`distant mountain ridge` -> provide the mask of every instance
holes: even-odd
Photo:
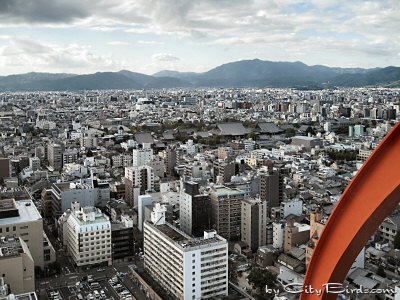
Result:
[[[312,88],[335,87],[389,86],[398,85],[400,81],[400,67],[375,68],[371,69],[326,67],[321,65],[309,66],[301,62],[274,62],[255,59],[238,61],[224,64],[203,73],[183,72],[164,70],[151,75],[147,75],[126,70],[122,70],[118,72],[100,72],[82,75],[59,73],[40,73],[34,72],[18,75],[0,76],[0,91],[65,91],[113,89],[155,89],[199,87],[255,87],[259,88],[268,87]]]

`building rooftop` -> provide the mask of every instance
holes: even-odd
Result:
[[[223,186],[216,186],[211,190],[211,194],[213,194],[219,197],[222,196],[233,196],[244,195],[244,191],[240,190],[241,189],[230,188]]]
[[[34,221],[43,219],[42,218],[42,217],[34,204],[32,200],[22,200],[18,201],[14,201],[15,205],[15,209],[18,209],[18,215],[0,217],[0,226],[2,225],[11,224],[15,224]],[[6,200],[0,200],[0,204],[1,203]],[[5,209],[10,209],[10,207],[6,208],[2,208]],[[5,199],[8,200],[8,201],[14,199]],[[2,211],[1,207],[0,209],[0,213]]]
[[[0,238],[0,259],[9,257],[18,256],[22,253],[24,252],[24,251],[19,238],[14,236],[6,236]]]
[[[209,231],[206,233],[208,236],[207,238],[203,237],[195,238],[189,236],[175,227],[167,223],[160,225],[154,226],[151,222],[147,221],[147,222],[156,228],[168,238],[173,241],[176,245],[184,250],[191,250],[196,247],[203,246],[209,244],[213,244],[221,242],[225,244],[226,240],[218,235],[217,235],[215,231]]]

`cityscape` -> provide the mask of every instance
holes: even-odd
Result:
[[[41,0],[34,3],[18,0],[0,4],[0,300],[197,300],[204,299],[237,300],[296,300],[303,293],[321,295],[321,291],[305,284],[307,270],[324,229],[346,189],[377,148],[396,125],[400,116],[400,45],[397,39],[398,22],[393,21],[400,11],[397,1],[353,1],[331,4],[320,1],[197,1],[107,1]],[[384,219],[354,260],[343,283],[326,282],[340,300],[400,300],[400,208],[396,209]],[[359,214],[366,213],[361,204]]]

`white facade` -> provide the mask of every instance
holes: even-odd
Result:
[[[284,238],[284,234],[285,224],[281,222],[273,222],[273,246],[278,249],[283,249]]]
[[[68,218],[66,229],[63,233],[66,243],[67,249],[75,263],[78,267],[87,265],[98,264],[102,264],[111,265],[112,260],[111,255],[111,224],[107,216],[104,215],[100,210],[93,207],[86,207],[79,209],[74,208]]]
[[[122,154],[118,155],[112,156],[112,163],[113,167],[127,167],[132,166],[132,156],[128,155],[125,155]]]
[[[144,266],[151,275],[167,292],[172,294],[176,299],[212,299],[228,295],[228,244],[226,240],[216,234],[216,231],[209,231],[204,233],[204,237],[198,238],[192,238],[167,223],[163,223],[159,215],[163,212],[155,212],[152,216],[152,222],[144,222]]]
[[[285,201],[281,203],[280,210],[280,216],[281,218],[285,218],[290,215],[294,215],[298,216],[302,215],[303,209],[303,203],[301,200],[297,199],[290,201]]]
[[[36,171],[40,169],[40,159],[37,157],[30,157],[29,160],[29,166],[32,171]]]
[[[133,152],[133,163],[132,165],[137,167],[144,166],[145,164],[153,159],[153,150],[150,148],[146,148],[148,149],[134,149]]]
[[[138,228],[141,232],[143,231],[143,227],[145,211],[145,206],[150,205],[152,204],[154,200],[153,200],[152,196],[148,195],[142,195],[138,196]]]

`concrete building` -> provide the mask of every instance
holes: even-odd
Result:
[[[0,158],[0,183],[3,183],[4,178],[7,178],[11,176],[11,168],[10,159],[8,158]]]
[[[262,201],[259,199],[253,199],[243,199],[241,203],[241,240],[247,244],[253,252],[256,252],[259,247],[266,245],[267,207],[266,202]]]
[[[283,199],[283,177],[279,171],[275,170],[259,169],[260,187],[260,200],[267,202],[267,207],[269,214],[272,207],[279,207]]]
[[[400,215],[394,215],[389,217],[388,217],[383,221],[379,227],[379,232],[382,239],[386,239],[392,243],[393,243],[395,237],[397,233],[400,228]]]
[[[118,154],[120,155],[116,155],[112,156],[111,161],[112,159],[112,166],[115,167],[128,167],[132,166],[132,156],[130,155]]]
[[[188,181],[183,183],[183,189],[181,189],[180,204],[180,225],[181,230],[190,235],[197,236],[201,236],[204,231],[209,230],[211,225],[210,206],[210,199],[208,194],[200,193],[199,186],[196,182]]]
[[[138,203],[138,195],[145,195],[146,191],[150,191],[154,190],[154,173],[151,167],[145,166],[134,166],[130,167],[125,167],[125,196],[127,203],[132,206],[137,207]]]
[[[32,200],[22,200],[16,201],[13,199],[4,199],[0,201],[0,237],[11,235],[19,236],[27,245],[33,258],[35,265],[44,269],[45,265],[55,260],[55,252],[53,247],[52,247],[43,231],[43,220]]]
[[[143,224],[145,220],[145,207],[153,204],[154,199],[149,195],[139,195],[138,198],[138,228],[142,233],[143,229]]]
[[[41,200],[43,216],[46,217],[53,218],[54,220],[58,220],[62,213],[66,211],[70,207],[73,202],[79,202],[82,207],[88,206],[92,206],[96,205],[97,197],[97,190],[90,185],[85,183],[64,182],[60,183],[53,183],[50,189],[43,189],[42,194]]]
[[[284,238],[284,252],[287,253],[294,247],[301,246],[299,245],[305,244],[308,242],[310,233],[310,225],[304,224],[300,224],[294,221],[294,219],[289,219],[287,222],[287,226],[285,227]]]
[[[137,167],[147,165],[145,164],[153,159],[153,150],[150,148],[146,148],[142,149],[133,149],[133,161],[132,166]]]
[[[40,158],[39,158],[35,156],[36,157],[30,157],[29,160],[29,167],[30,167],[32,171],[36,171],[40,169],[41,163]]]
[[[292,145],[295,145],[303,147],[307,150],[311,150],[311,149],[316,147],[317,146],[321,146],[323,145],[323,141],[319,138],[310,137],[306,136],[296,136],[292,137]]]
[[[165,210],[157,203],[152,215],[151,222],[146,221],[144,225],[144,264],[145,268],[150,274],[167,292],[177,299],[214,299],[228,295],[228,244],[226,240],[220,236],[213,230],[204,232],[203,237],[197,238],[192,238],[181,231],[165,222]]]
[[[94,207],[80,207],[79,202],[71,206],[71,213],[66,222],[66,229],[63,233],[67,249],[76,266],[79,267],[90,265],[111,265],[112,261],[111,246],[111,224],[107,216],[103,214],[100,210]]]
[[[52,170],[59,171],[61,171],[63,166],[63,150],[64,146],[62,144],[58,143],[49,143],[47,149],[47,158],[49,166]]]
[[[229,163],[225,161],[215,161],[214,164],[213,168],[214,174],[214,182],[217,182],[217,178],[221,178],[222,182],[219,182],[220,184],[227,183],[231,181],[231,177],[235,175],[237,172],[236,173],[237,164],[233,162]]]
[[[303,202],[299,199],[293,199],[295,200],[287,201],[283,201],[280,205],[280,218],[285,218],[289,216],[289,215],[293,215],[298,216],[302,215],[303,211]]]
[[[27,245],[20,237],[12,236],[2,236],[0,239],[0,272],[2,277],[9,286],[9,292],[16,294],[26,293],[35,291],[34,261]]]
[[[175,149],[171,148],[168,148],[159,153],[159,155],[162,159],[163,157],[165,168],[166,176],[172,176],[174,173],[174,168],[176,165],[176,157],[177,157]]]
[[[241,202],[244,198],[245,193],[241,190],[228,188],[224,186],[215,186],[210,190],[211,208],[211,222],[212,228],[216,229],[219,234],[226,239],[235,241],[240,239],[241,229],[240,231],[241,221]]]
[[[133,258],[134,254],[135,246],[134,242],[133,221],[125,219],[125,221],[120,223],[115,223],[111,224],[111,232],[112,254],[112,262],[119,261],[123,261],[128,260]]]
[[[273,241],[272,245],[277,249],[283,249],[284,240],[284,236],[285,222],[283,221],[277,222],[279,221],[276,221],[272,223],[273,229]]]
[[[70,163],[75,163],[78,159],[78,150],[76,149],[68,149],[64,151],[62,155],[63,165]]]

